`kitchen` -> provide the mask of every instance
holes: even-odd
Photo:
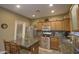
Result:
[[[78,48],[79,50],[78,43],[79,45],[78,38],[79,34],[78,32],[79,30],[78,25],[79,25],[78,21],[79,17],[78,18],[79,13],[78,11],[79,9],[79,5],[63,4],[58,4],[50,5],[50,6],[47,4],[39,4],[35,5],[37,4],[31,5],[33,4],[18,5],[12,4],[14,5],[10,4],[12,5],[5,4],[7,5],[4,4],[0,5],[0,26],[1,24],[0,33],[0,41],[11,41],[11,43],[13,42],[20,46],[22,48],[20,49],[28,50],[28,53],[25,54],[33,53],[31,54],[70,54],[79,53]],[[1,45],[0,46],[0,50],[6,51],[5,50],[5,48]],[[24,7],[26,9],[20,9]],[[51,9],[51,15],[49,12]],[[1,44],[3,42],[0,43]],[[33,16],[30,16],[31,15]],[[27,17],[28,16],[30,17]]]

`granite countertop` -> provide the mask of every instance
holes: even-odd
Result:
[[[39,40],[34,39],[32,40],[25,40],[23,44],[21,45],[23,46],[27,48],[28,48],[39,41]]]
[[[62,53],[67,53],[68,54],[73,53],[73,45],[72,41],[69,40],[71,39],[68,39],[64,37],[63,37],[61,41],[61,45],[60,45]]]
[[[62,44],[72,45],[72,41],[71,38],[61,37],[60,39]]]
[[[15,41],[14,42],[23,47],[28,48],[35,44],[36,43],[40,41],[36,39],[27,39],[29,40],[25,40],[20,43],[19,43]]]

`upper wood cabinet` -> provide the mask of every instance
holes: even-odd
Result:
[[[50,29],[53,30],[61,31],[64,30],[63,21],[50,21],[48,22],[39,22],[37,25],[37,30],[42,30],[42,28],[46,26],[50,26]]]
[[[70,31],[70,18],[65,18],[64,21],[64,30],[66,31]]]
[[[55,23],[56,26],[56,30],[58,30],[62,31],[63,29],[63,21],[56,21],[56,25]]]
[[[77,20],[78,30],[79,32],[79,6],[78,4],[77,13]]]
[[[52,30],[56,30],[56,22],[50,22],[51,24],[51,28]]]
[[[65,18],[64,20],[54,21],[42,22],[37,23],[37,26],[38,30],[42,30],[42,28],[46,26],[50,26],[51,31],[52,30],[59,31],[70,31],[70,18]]]
[[[39,22],[36,24],[37,30],[41,30],[42,28],[43,23]]]

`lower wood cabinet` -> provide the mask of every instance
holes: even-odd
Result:
[[[51,37],[50,44],[50,48],[53,49],[58,50],[59,48],[59,41],[58,37],[53,37],[52,39]]]

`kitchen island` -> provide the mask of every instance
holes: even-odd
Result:
[[[23,49],[29,50],[31,53],[35,54],[38,54],[39,50],[39,40],[35,39],[30,39],[32,40],[28,39],[30,40],[25,40],[21,43],[17,43],[17,40],[16,42],[20,47],[21,45],[22,50]]]
[[[20,48],[25,50],[31,52],[31,54],[38,54],[39,50],[39,40],[35,39],[28,39],[30,40],[25,40],[21,42],[19,42],[15,40],[16,41],[10,41],[16,43]]]

